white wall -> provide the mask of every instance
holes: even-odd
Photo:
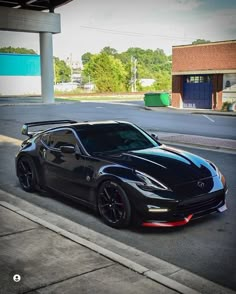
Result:
[[[39,76],[0,76],[0,96],[25,95],[41,95],[41,77]]]
[[[224,74],[223,79],[223,102],[227,101],[232,102],[236,101],[236,73],[232,73],[234,74]]]

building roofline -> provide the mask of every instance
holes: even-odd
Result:
[[[181,75],[195,75],[212,74],[235,74],[236,72],[236,68],[234,69],[222,69],[218,70],[214,69],[210,70],[197,70],[181,71],[172,71],[172,76]]]
[[[175,48],[192,47],[196,47],[205,46],[218,45],[232,43],[236,43],[236,40],[227,40],[223,41],[218,41],[205,43],[199,44],[194,44],[178,45],[172,46],[173,50]]]

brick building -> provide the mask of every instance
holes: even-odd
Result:
[[[228,101],[231,102],[236,101],[236,40],[231,41],[213,42],[204,44],[192,45],[174,46],[172,54],[172,106],[179,108],[192,108],[213,109],[220,110],[224,101]]]

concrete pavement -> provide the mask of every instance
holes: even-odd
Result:
[[[178,283],[151,271],[143,266],[136,264],[92,243],[82,239],[60,228],[21,210],[17,207],[4,202],[0,202],[0,213],[1,217],[0,236],[0,268],[2,269],[0,279],[1,288],[0,293],[4,294],[15,293],[125,293],[186,293],[193,294],[198,292]],[[19,281],[13,281],[17,277],[21,277]]]
[[[135,255],[140,255],[136,261],[132,261],[132,250],[127,246],[123,246],[123,250],[127,251],[129,257],[125,257],[110,250],[110,242],[118,243],[108,239],[104,236],[72,222],[20,199],[15,196],[0,190],[0,268],[3,269],[0,276],[1,294],[18,293],[106,293],[171,293],[195,294],[200,293],[230,294],[235,292],[184,270],[153,257],[151,257],[151,266],[148,265],[150,259],[147,254],[136,251]],[[15,275],[20,275],[21,280],[17,282],[12,281]],[[103,247],[97,244],[103,242]],[[122,244],[115,245],[122,248]]]
[[[193,135],[181,134],[173,133],[159,132],[155,132],[159,139],[161,143],[169,143],[179,145],[187,145],[205,148],[209,148],[211,149],[229,151],[236,152],[236,140],[226,139],[216,138],[201,136]]]
[[[151,111],[157,111],[155,112],[162,111],[166,111],[180,113],[200,114],[207,115],[211,115],[228,116],[236,116],[236,112],[234,111],[224,111],[208,109],[203,109],[185,108],[176,108],[171,106],[167,107],[150,107],[144,106],[144,109]]]

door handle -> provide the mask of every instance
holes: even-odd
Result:
[[[46,149],[43,149],[43,157],[45,160],[46,154]]]

